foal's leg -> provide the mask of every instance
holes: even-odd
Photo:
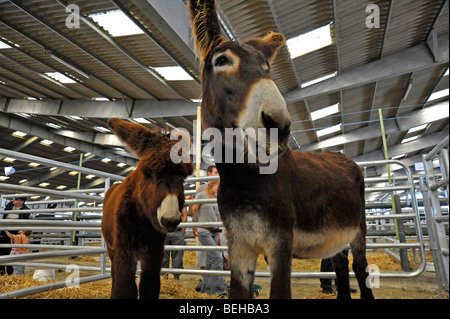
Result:
[[[229,238],[228,242],[230,262],[231,272],[230,292],[229,299],[253,299],[253,285],[256,266],[256,262],[258,255],[253,249],[244,243],[235,243]]]
[[[148,247],[140,259],[141,265],[141,272],[139,286],[139,299],[158,299],[160,291],[160,272],[163,259],[164,255],[163,245],[164,245],[163,241],[162,241],[158,243],[154,243],[153,242],[154,246]]]
[[[366,249],[365,236],[360,235],[355,238],[350,244],[352,251],[353,258],[353,262],[352,266],[360,288],[361,294],[361,299],[374,299],[372,291],[367,285],[367,280],[368,276],[367,267],[368,265],[366,257]]]
[[[131,253],[126,251],[122,251],[116,250],[114,254],[112,269],[113,269],[113,283],[111,295],[111,299],[137,299],[137,288],[135,278],[136,269],[137,261],[135,256]]]

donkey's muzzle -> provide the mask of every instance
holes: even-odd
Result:
[[[162,216],[161,220],[161,224],[165,229],[168,232],[172,232],[176,230],[181,221],[181,218],[177,220],[163,218]]]

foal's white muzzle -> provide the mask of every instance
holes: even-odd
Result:
[[[164,230],[171,232],[175,231],[177,227],[181,221],[181,214],[179,210],[179,206],[178,197],[172,194],[168,194],[163,200],[157,210],[157,217],[158,221]]]

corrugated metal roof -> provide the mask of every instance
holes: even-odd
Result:
[[[449,1],[383,0],[374,1],[366,0],[218,0],[221,20],[226,22],[232,37],[243,41],[275,31],[283,33],[288,39],[331,23],[333,44],[293,59],[286,47],[281,48],[271,70],[271,75],[282,93],[305,92],[305,97],[289,103],[288,108],[292,118],[290,146],[320,150],[343,151],[354,158],[373,158],[381,148],[380,134],[370,136],[363,132],[378,124],[378,108],[382,109],[387,122],[398,121],[404,117],[414,117],[415,113],[442,101],[448,101],[448,96],[431,103],[425,104],[431,93],[449,88],[448,77],[443,77],[448,65],[448,41],[443,44],[436,42],[438,51],[447,51],[447,58],[416,69],[415,65],[409,65],[400,71],[390,72],[395,66],[385,62],[395,55],[408,59],[407,52],[427,51],[426,58],[432,61],[434,40],[449,33]],[[47,134],[60,134],[45,126],[50,116],[65,129],[75,133],[102,134],[93,126],[106,126],[106,120],[88,116],[80,121],[64,118],[65,114],[41,113],[25,119],[7,111],[8,99],[36,98],[40,101],[69,100],[90,101],[94,98],[105,98],[118,101],[111,109],[104,104],[98,104],[95,111],[101,110],[105,117],[119,110],[131,115],[136,101],[182,101],[199,98],[201,94],[199,64],[185,52],[190,48],[180,46],[169,33],[160,28],[161,22],[142,9],[142,2],[135,0],[71,0],[85,16],[119,9],[140,23],[145,34],[106,38],[81,21],[79,28],[71,29],[66,27],[67,13],[63,5],[66,1],[48,0],[15,0],[0,3],[0,37],[14,46],[0,51],[0,104],[6,108],[0,114],[5,124],[19,121],[33,127],[48,130]],[[178,65],[196,78],[189,81],[167,81],[156,78],[145,68]],[[174,126],[187,128],[191,133],[195,115],[182,116],[175,115],[148,119],[154,121],[147,126],[167,130]],[[62,157],[79,156],[62,151],[63,145],[48,147],[32,143],[22,151],[42,156]],[[312,122],[310,112],[336,103],[340,104],[340,113]],[[14,128],[2,123],[0,147],[13,148],[23,141],[9,135]],[[448,118],[432,122],[421,135],[428,136],[439,134],[448,127]],[[48,72],[60,72],[73,77],[77,83],[60,84],[42,76]],[[375,4],[379,10],[379,28],[369,28],[365,23],[370,13],[367,9],[369,4]],[[336,72],[335,77],[320,84],[321,91],[300,87],[304,83]],[[342,123],[341,132],[321,137],[317,137],[317,130]],[[397,131],[388,136],[389,145],[397,145],[404,137],[407,131]],[[33,179],[39,175],[36,171],[28,170],[7,181],[13,182],[27,174]],[[349,85],[343,80],[350,73],[363,82]],[[416,156],[430,148],[412,147],[409,156]],[[94,140],[84,142],[106,151],[111,147],[97,144]],[[65,173],[52,180],[52,186],[65,181]],[[368,64],[377,76],[369,77],[364,73]],[[354,138],[359,134],[367,137],[363,139]],[[152,0],[144,3],[152,7]],[[111,164],[111,172],[118,168]],[[102,27],[95,26],[107,35]]]

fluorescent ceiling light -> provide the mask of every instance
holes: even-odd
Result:
[[[104,163],[108,163],[112,160],[108,158],[107,158],[103,158],[101,161]]]
[[[60,185],[56,187],[56,189],[61,190],[67,188],[67,186],[65,185]]]
[[[422,130],[426,128],[429,124],[427,123],[420,125],[409,129],[407,133],[408,134],[415,132],[421,131]]]
[[[406,156],[406,154],[399,154],[401,155],[394,156],[390,159],[394,160],[397,160],[402,158]]]
[[[89,175],[88,175],[84,178],[88,179],[91,179],[97,176],[94,175],[92,174]]]
[[[323,81],[331,78],[337,75],[337,72],[334,72],[334,73],[318,78],[301,84],[301,88],[304,88],[312,85]]]
[[[182,68],[179,66],[168,66],[164,67],[156,67],[152,68],[168,81],[178,81],[189,80],[193,80],[191,76]]]
[[[50,140],[45,139],[40,142],[41,144],[49,146],[50,145],[54,143],[54,142]]]
[[[63,116],[65,117],[72,120],[83,120],[83,118],[79,116],[76,116],[71,115],[67,116]]]
[[[444,77],[449,75],[449,69],[448,67],[445,73],[444,72]]]
[[[11,135],[15,137],[22,138],[26,136],[28,134],[20,131],[16,131],[11,134]]]
[[[76,176],[80,173],[76,171],[72,171],[68,173],[68,174],[72,176]]]
[[[15,114],[23,117],[25,118],[29,118],[33,116],[27,113],[17,113]]]
[[[31,162],[33,163],[29,163],[28,166],[31,167],[35,168],[41,165],[38,163]]]
[[[53,167],[48,170],[52,171],[56,170],[59,168],[57,167]]]
[[[320,137],[331,134],[337,132],[341,130],[341,127],[342,123],[339,123],[339,124],[323,129],[319,130],[316,132],[318,137]]]
[[[4,181],[10,178],[7,176],[0,176],[0,181]]]
[[[46,187],[50,185],[50,183],[46,182],[39,184],[40,187]]]
[[[62,83],[75,83],[77,82],[59,72],[47,72],[46,75]]]
[[[314,51],[332,44],[333,42],[331,35],[331,28],[330,30],[331,23],[326,25],[312,31],[308,32],[287,40],[286,42],[292,59]]]
[[[18,182],[21,184],[22,184],[28,181],[27,179],[23,179]]]
[[[128,164],[124,163],[118,163],[117,166],[120,167],[124,167]]]
[[[403,139],[401,142],[401,144],[407,143],[409,142],[417,139],[420,138],[420,135],[416,135],[418,136],[415,136]]]
[[[5,157],[3,160],[3,161],[11,163],[12,163],[17,159],[9,157]]]
[[[152,123],[148,120],[144,118],[133,118],[134,121],[138,123],[145,124],[150,124]]]
[[[98,131],[106,133],[106,132],[110,132],[110,130],[104,127],[100,126],[94,126],[94,129],[98,130]]]
[[[76,148],[68,146],[64,148],[64,151],[68,152],[72,152],[72,151],[76,150]]]
[[[60,125],[53,123],[49,122],[47,123],[46,124],[46,125],[52,128],[56,129],[60,129],[61,127]]]
[[[105,30],[109,32],[111,36],[124,36],[138,34],[143,34],[144,32],[131,20],[120,10],[116,10],[112,11],[89,15],[98,25],[102,26]]]
[[[109,101],[109,99],[105,97],[94,97],[96,98],[92,98],[92,100],[97,101]]]
[[[339,103],[337,103],[335,104],[330,106],[311,112],[311,119],[314,120],[315,120],[331,115],[339,112]]]
[[[440,91],[432,93],[427,101],[428,102],[444,97],[449,95],[449,89],[445,89]]]

